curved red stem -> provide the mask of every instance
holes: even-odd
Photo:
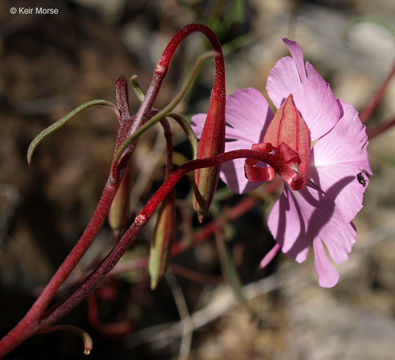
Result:
[[[82,235],[58,269],[52,277],[40,295],[29,310],[16,326],[5,336],[0,341],[0,358],[5,355],[37,331],[40,327],[40,320],[59,288],[64,282],[90,246],[97,235],[106,217],[121,180],[124,169],[118,164],[115,170],[113,165],[108,179],[95,211]],[[116,95],[120,116],[119,120],[120,124],[117,136],[117,140],[115,150],[122,143],[133,120],[129,114],[127,100],[126,80],[121,77],[116,82]]]
[[[186,172],[191,171],[185,167],[174,172],[160,189],[160,194],[152,199],[143,210],[147,210],[147,213],[141,212],[133,224],[113,250],[75,292],[70,295],[64,302],[42,317],[44,312],[60,286],[66,279],[88,248],[100,229],[103,223],[120,182],[127,159],[133,150],[133,143],[124,154],[121,160],[111,166],[110,176],[98,205],[84,233],[31,308],[24,317],[0,342],[0,358],[5,355],[29,337],[47,325],[56,321],[76,306],[114,265],[127,249],[163,198]],[[145,97],[135,117],[130,118],[127,103],[126,80],[120,77],[117,82],[117,101],[121,116],[116,148],[122,143],[122,139],[132,134],[146,121],[150,114],[162,81],[166,73],[175,50],[183,39],[190,34],[198,31],[206,35],[215,50],[222,53],[220,44],[214,33],[206,25],[192,24],[180,30],[169,43],[155,69],[154,75]],[[215,101],[215,94],[224,98],[224,81],[225,77],[223,57],[216,57],[216,77],[211,101]],[[206,158],[201,163],[197,162],[192,164],[195,168],[204,167]],[[224,161],[219,158],[212,163],[217,165]]]
[[[40,326],[48,326],[59,320],[63,317],[83,300],[87,295],[103,278],[115,265],[132,244],[141,230],[149,220],[155,210],[161,202],[174,187],[182,177],[191,171],[200,168],[214,166],[239,158],[251,158],[271,164],[273,157],[272,155],[252,150],[235,150],[208,158],[192,160],[175,170],[150,199],[136,217],[133,223],[112,250],[97,267],[74,292],[70,293],[61,303],[45,315],[40,322]]]
[[[115,193],[117,184],[107,183],[96,209],[85,231],[72,250],[58,269],[30,309],[23,318],[4,338],[0,340],[0,358],[20,344],[40,328],[40,319],[60,286],[67,278],[75,266],[87,250],[99,231],[105,219]]]
[[[221,46],[216,36],[212,30],[203,24],[188,24],[177,32],[168,44],[155,68],[154,75],[148,88],[144,99],[136,115],[135,121],[129,132],[129,135],[133,134],[148,118],[153,105],[162,82],[169,68],[171,60],[175,51],[181,42],[189,35],[195,32],[201,32],[208,38],[214,50],[222,54]],[[223,57],[216,57],[216,75],[215,82],[214,89],[219,90],[222,86],[218,85],[224,83],[225,75]]]

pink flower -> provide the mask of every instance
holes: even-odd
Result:
[[[298,154],[299,158],[308,159],[308,164],[305,169],[306,177],[303,187],[292,186],[292,182],[285,179],[283,193],[273,207],[269,216],[268,225],[277,243],[261,262],[261,267],[267,265],[279,249],[300,263],[306,260],[311,242],[313,245],[315,260],[315,267],[320,287],[334,287],[338,281],[339,274],[327,255],[337,264],[347,260],[356,239],[356,230],[352,221],[362,207],[363,197],[371,172],[368,160],[367,147],[368,143],[365,128],[361,123],[357,111],[349,104],[340,99],[335,98],[330,87],[309,62],[304,62],[303,52],[297,43],[287,39],[283,39],[292,56],[281,58],[271,70],[267,83],[267,92],[274,105],[279,108],[289,96],[308,128],[312,146],[309,155]],[[225,151],[240,149],[249,149],[262,143],[270,123],[274,116],[266,100],[260,92],[252,88],[237,91],[227,97],[226,110],[226,136]],[[244,159],[236,159],[222,165],[220,177],[236,193],[245,193],[259,186],[263,182],[251,182],[246,176],[249,165]],[[206,114],[197,114],[192,119],[192,127],[199,138]]]

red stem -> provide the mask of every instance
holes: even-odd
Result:
[[[98,233],[105,219],[116,190],[118,184],[108,182],[105,187],[96,209],[88,225],[83,234],[69,254],[53,276],[33,305],[23,318],[4,338],[0,340],[0,358],[5,355],[37,331],[40,327],[40,319],[44,313],[47,307],[61,285],[67,278],[73,269],[85,253]]]
[[[116,81],[116,101],[117,103],[120,116],[119,121],[120,125],[124,123],[126,123],[130,121],[130,116],[128,102],[128,93],[127,82],[124,76],[120,76]]]
[[[112,164],[112,170],[106,184],[98,204],[84,232],[73,248],[50,280],[40,295],[29,310],[16,326],[5,336],[0,341],[0,358],[1,358],[41,328],[39,324],[40,320],[57,291],[62,284],[68,277],[74,268],[86,252],[97,235],[105,219],[121,180],[124,169],[120,166],[114,167]],[[120,114],[120,127],[118,131],[115,151],[123,141],[131,124],[131,120],[128,109],[127,98],[126,82],[121,76],[116,82],[116,97]]]
[[[395,62],[394,62],[390,71],[386,78],[379,89],[374,97],[367,107],[364,109],[360,116],[361,121],[362,123],[366,123],[366,122],[372,114],[381,100],[391,80],[395,73]]]
[[[178,265],[174,264],[169,264],[169,267],[172,273],[179,276],[180,277],[202,284],[215,284],[222,283],[224,280],[223,276],[218,276],[214,277],[205,275],[200,273]]]
[[[182,240],[173,246],[170,257],[173,258],[192,247],[197,245],[206,239],[223,226],[226,221],[232,221],[238,218],[250,210],[260,202],[260,199],[250,196],[248,196],[242,200],[232,208],[226,211],[224,215],[220,218],[215,219],[199,230],[193,237],[192,242],[187,244]],[[123,273],[133,271],[147,267],[148,261],[148,257],[127,262],[118,263],[116,267],[111,271],[110,275],[114,276]],[[270,183],[264,188],[264,194],[270,194],[281,185],[282,181],[279,179]],[[75,284],[80,281],[75,280],[66,286],[70,287],[75,286]]]
[[[239,217],[259,203],[259,199],[249,196],[242,200],[231,209],[227,211],[221,219],[215,219],[199,230],[193,237],[192,242],[187,244],[182,240],[172,247],[170,258],[175,257],[183,252],[200,243],[212,235],[215,231],[223,226],[225,220],[227,221],[231,221]],[[146,258],[120,263],[112,270],[110,275],[117,275],[126,272],[144,268],[147,267],[148,261],[148,256]],[[74,286],[74,282],[67,286]]]
[[[261,200],[257,198],[251,196],[244,199],[227,212],[222,218],[215,219],[200,230],[195,234],[191,243],[187,246],[182,242],[175,244],[172,249],[171,257],[175,257],[187,249],[191,247],[195,246],[203,241],[208,237],[214,234],[218,230],[222,227],[225,221],[232,221],[238,218],[258,204]],[[269,194],[273,192],[283,182],[279,179],[268,184],[264,189],[265,194]]]
[[[161,120],[161,124],[163,128],[164,134],[166,141],[166,165],[165,178],[168,178],[171,174],[173,170],[173,145],[171,129],[168,120],[165,118]]]
[[[373,129],[369,129],[367,132],[368,138],[371,139],[381,134],[390,128],[395,125],[395,118],[392,118],[392,119],[381,124],[379,124],[375,127]]]
[[[170,177],[166,180],[138,214],[133,223],[108,255],[103,260],[99,265],[84,281],[81,285],[57,306],[45,315],[40,323],[40,327],[46,327],[61,319],[83,300],[87,295],[103,278],[115,265],[132,244],[141,230],[149,220],[153,213],[160,203],[184,175],[193,170],[200,168],[220,165],[221,163],[233,160],[239,158],[252,158],[272,165],[272,155],[252,150],[235,150],[208,158],[192,160],[182,166],[173,172]]]
[[[5,355],[37,331],[61,318],[79,303],[89,292],[114,266],[119,259],[128,248],[165,195],[170,191],[184,174],[189,171],[186,166],[176,170],[162,186],[135,220],[133,224],[110,253],[99,266],[84,282],[79,288],[75,291],[61,304],[41,319],[43,314],[59,287],[66,279],[88,248],[97,234],[103,223],[120,182],[126,162],[134,147],[132,145],[123,155],[117,164],[111,164],[111,174],[98,205],[84,233],[31,308],[24,317],[0,342],[0,358]],[[120,78],[117,82],[117,99],[121,117],[116,148],[122,143],[121,138],[131,135],[146,121],[150,114],[162,81],[166,73],[175,50],[183,39],[191,33],[199,31],[206,35],[216,51],[221,52],[221,47],[214,33],[206,25],[192,24],[180,30],[169,43],[155,69],[154,75],[143,102],[134,119],[130,118],[127,105],[126,79]],[[219,93],[224,89],[217,84],[224,84],[225,73],[224,72],[223,57],[216,57],[216,81],[213,91]],[[203,159],[199,162],[189,163],[194,169],[207,166],[217,165],[224,161],[230,161],[221,156],[211,159]],[[245,157],[239,153],[240,157]]]
[[[220,43],[214,32],[207,26],[200,24],[190,24],[181,29],[170,41],[156,67],[155,72],[156,78],[154,77],[153,81],[161,81],[159,76],[165,76],[175,51],[179,44],[190,34],[194,32],[201,32],[207,37],[211,44],[213,49],[222,56],[215,56],[215,61],[216,69],[214,86],[210,97],[210,101],[207,118],[202,133],[201,139],[198,145],[197,157],[201,158],[223,153],[225,140],[225,121],[224,117],[225,107],[225,71],[224,60]],[[205,204],[204,209],[206,211],[210,203],[217,185],[219,176],[219,168],[210,170],[209,176],[207,172],[202,175],[199,172],[195,173],[199,191],[202,190],[202,182],[207,181],[205,185],[209,190],[203,189],[203,194],[207,197],[203,200]],[[198,211],[199,219],[201,216],[200,211]]]
[[[225,221],[232,221],[238,218],[250,210],[260,202],[260,199],[250,196],[249,195],[229,210],[227,210],[223,217],[215,219],[198,231],[193,237],[192,242],[187,244],[183,240],[173,246],[170,257],[175,257],[183,252],[200,243],[206,239],[223,226]],[[109,275],[115,275],[144,268],[148,265],[148,257],[136,260],[118,264]],[[264,194],[270,194],[280,186],[282,182],[279,178],[267,185],[264,189]]]
[[[189,35],[194,32],[201,32],[207,37],[215,51],[222,54],[222,49],[218,39],[213,31],[208,27],[202,24],[189,24],[178,31],[169,43],[162,55],[156,67],[155,72],[162,73],[166,73],[169,67],[172,58],[176,49],[183,40]],[[224,62],[223,57],[219,56],[215,57],[216,68],[216,72],[215,83],[213,91],[223,91],[222,87],[225,82],[225,77]]]
[[[116,99],[118,108],[120,115],[119,122],[119,126],[116,139],[116,143],[114,151],[114,155],[116,154],[119,148],[126,139],[131,128],[136,121],[136,117],[131,117],[129,111],[128,98],[127,83],[126,79],[121,75],[116,82]],[[124,152],[122,159],[118,161],[113,161],[111,165],[111,175],[112,179],[123,176],[123,171],[125,171],[127,167],[126,165],[129,161],[130,156],[134,149],[136,144],[134,141]]]
[[[216,230],[222,228],[224,221],[231,221],[238,218],[257,204],[259,203],[259,199],[250,196],[245,198],[237,204],[231,209],[227,211],[221,219],[215,219],[196,232],[196,233],[193,237],[192,242],[187,244],[182,240],[175,244],[172,248],[170,258],[174,257],[178,255],[203,241],[213,234]],[[141,259],[120,263],[111,271],[110,275],[115,275],[147,267],[148,261],[148,257]],[[68,285],[72,287],[74,283]],[[273,184],[272,182],[268,187]]]
[[[131,135],[147,120],[149,116],[161,84],[169,68],[171,60],[175,51],[181,42],[190,34],[196,32],[201,32],[208,38],[215,51],[222,53],[221,46],[216,36],[211,29],[204,25],[200,24],[189,24],[178,31],[170,41],[163,53],[155,68],[154,75],[148,88],[144,100],[136,114],[136,118],[134,123],[130,130],[129,135]],[[225,74],[224,66],[222,57],[215,57],[216,67],[216,77],[215,82],[224,82]]]

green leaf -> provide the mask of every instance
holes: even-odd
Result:
[[[196,159],[197,153],[197,148],[198,142],[195,134],[192,129],[190,125],[190,122],[184,117],[183,116],[176,113],[169,113],[167,116],[177,121],[177,122],[181,127],[187,136],[189,143],[190,143],[193,159]]]
[[[84,330],[80,328],[74,326],[68,325],[55,325],[39,330],[38,333],[48,333],[56,331],[66,331],[74,334],[80,337],[83,342],[84,346],[84,355],[89,355],[93,347],[93,342],[91,336]]]
[[[228,43],[223,44],[222,48],[224,56],[226,56],[241,48],[242,48],[250,44],[254,41],[253,37],[249,34],[245,34],[237,37],[231,41],[227,42]]]
[[[139,84],[137,80],[138,79],[138,75],[135,74],[130,77],[130,83],[134,91],[136,96],[140,102],[143,102],[145,97],[145,95]]]
[[[232,258],[226,246],[224,241],[224,237],[222,233],[217,232],[215,235],[216,243],[219,257],[221,265],[222,271],[224,275],[228,281],[236,297],[239,301],[241,303],[248,308],[248,304],[246,299],[243,294],[242,285],[237,271]]]
[[[163,202],[160,207],[155,231],[155,235],[152,242],[151,242],[148,268],[151,281],[151,289],[154,290],[157,286],[159,281],[163,276],[167,270],[168,260],[170,254],[170,250],[176,234],[176,216],[175,197],[174,188]]]
[[[82,111],[96,105],[102,105],[107,106],[113,109],[115,113],[119,116],[118,110],[115,104],[105,100],[97,99],[95,100],[89,101],[79,106],[68,114],[60,119],[50,126],[43,130],[33,139],[28,148],[27,155],[27,161],[30,166],[31,164],[33,155],[36,149],[41,142],[47,137],[58,129],[64,125]]]

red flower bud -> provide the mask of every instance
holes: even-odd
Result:
[[[283,104],[279,108],[271,121],[261,144],[256,144],[252,146],[252,150],[259,150],[267,152],[272,152],[276,159],[276,166],[263,168],[255,166],[258,162],[254,160],[246,160],[245,165],[245,170],[247,178],[251,181],[269,181],[273,179],[276,172],[289,184],[292,190],[300,190],[305,186],[309,169],[311,144],[310,131],[299,112],[294,103],[292,94],[290,94]],[[289,168],[293,165],[297,165],[297,174]]]
[[[220,86],[215,86],[212,93],[208,112],[201,138],[198,144],[197,154],[197,158],[210,157],[224,152],[225,142],[225,101],[224,81]],[[209,208],[218,183],[220,166],[205,168],[199,169],[195,171],[195,179],[196,187],[195,192],[194,207],[198,215],[199,222],[202,221]],[[216,80],[216,85],[218,81]]]

